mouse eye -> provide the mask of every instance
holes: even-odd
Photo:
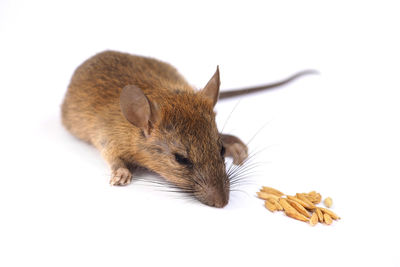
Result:
[[[223,147],[222,145],[221,150],[220,152],[222,157],[226,156],[225,155],[225,151],[226,152],[224,145]]]
[[[180,154],[176,153],[173,155],[175,156],[175,160],[180,164],[182,165],[191,166],[192,164],[192,162],[187,158]]]

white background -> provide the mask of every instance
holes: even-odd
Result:
[[[0,5],[0,119],[1,124],[0,233],[0,266],[323,266],[400,266],[399,249],[399,202],[400,156],[399,104],[400,96],[399,8],[391,1],[188,1],[14,1],[1,0]],[[197,88],[203,87],[214,72],[216,65],[220,66],[223,89],[273,82],[300,70],[311,68],[319,70],[322,75],[305,77],[278,90],[217,103],[218,123],[221,128],[227,122],[223,132],[235,134],[247,142],[261,129],[249,146],[251,152],[261,151],[252,161],[262,163],[239,190],[232,193],[229,205],[223,209],[211,208],[137,181],[126,187],[109,187],[109,168],[95,149],[71,136],[60,124],[60,105],[73,71],[85,59],[106,48],[155,57],[171,63]],[[314,190],[334,199],[333,210],[343,218],[331,226],[319,225],[313,227],[280,214],[268,212],[254,194],[261,185],[273,186],[289,194]],[[236,107],[228,121],[228,115]]]

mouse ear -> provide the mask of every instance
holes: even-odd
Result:
[[[220,81],[219,68],[217,65],[217,69],[215,73],[201,92],[201,94],[202,94],[211,100],[214,106],[215,106],[216,103],[218,99],[219,95]]]
[[[126,85],[122,90],[120,97],[120,104],[122,112],[126,119],[135,126],[142,129],[146,137],[150,135],[150,130],[153,124],[158,120],[159,116],[159,109],[157,105],[153,103],[148,99],[140,88],[134,85]]]

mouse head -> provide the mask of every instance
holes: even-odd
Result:
[[[160,95],[145,95],[143,90],[133,85],[125,86],[122,92],[120,101],[122,112],[127,120],[142,131],[142,142],[136,142],[135,147],[136,154],[135,159],[137,163],[159,174],[184,192],[191,194],[204,204],[217,207],[223,207],[228,203],[230,183],[226,173],[224,156],[225,150],[222,144],[215,120],[215,113],[213,109],[218,99],[220,82],[218,68],[214,75],[203,89],[197,92],[189,90],[175,91],[160,90]]]

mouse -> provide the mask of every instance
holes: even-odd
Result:
[[[303,71],[279,82],[260,86],[220,92],[220,76],[219,67],[204,87],[198,90],[188,83],[182,75],[171,65],[157,59],[114,51],[104,51],[93,56],[78,66],[72,76],[61,107],[62,123],[71,134],[97,148],[111,169],[110,185],[123,186],[131,183],[135,168],[144,168],[159,175],[164,179],[197,199],[205,205],[221,208],[228,204],[230,191],[230,178],[226,170],[225,158],[230,157],[235,165],[243,164],[248,156],[248,149],[245,143],[236,136],[220,133],[216,124],[214,108],[218,100],[257,92],[278,87],[288,83],[301,76],[315,72],[313,71]]]

